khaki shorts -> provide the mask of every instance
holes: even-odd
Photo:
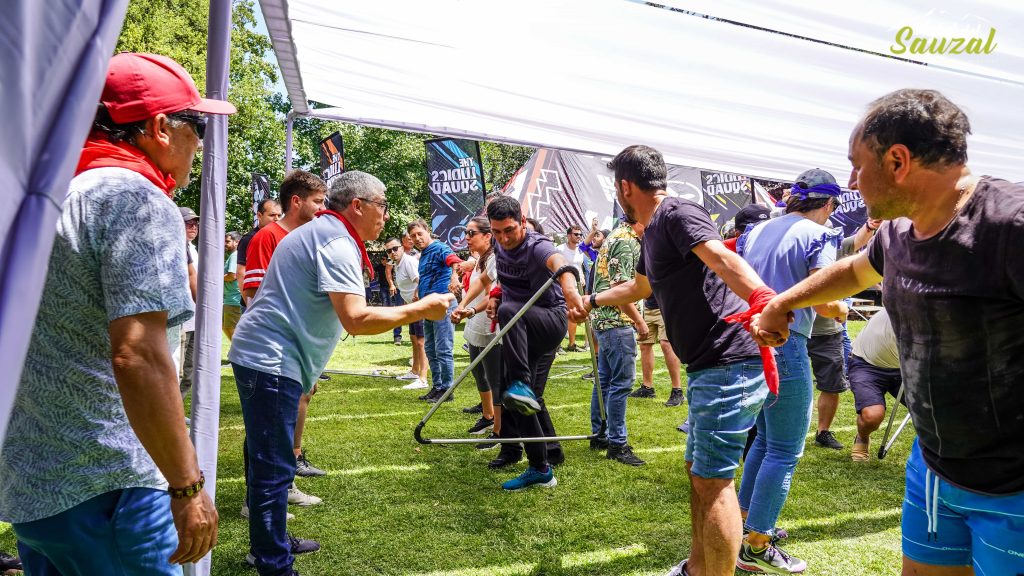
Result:
[[[222,329],[225,334],[232,334],[240,319],[241,310],[239,306],[235,306],[224,304],[222,310]]]
[[[648,326],[649,332],[648,338],[638,341],[638,344],[655,344],[662,340],[666,341],[669,339],[665,330],[664,323],[660,309],[644,310],[643,317],[645,322]]]

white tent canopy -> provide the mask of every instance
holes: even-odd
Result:
[[[658,147],[672,163],[788,180],[808,167],[823,167],[844,181],[849,171],[847,144],[851,129],[872,99],[902,87],[937,88],[967,111],[974,131],[969,150],[974,171],[1024,181],[1024,128],[1021,38],[1009,24],[1021,14],[1015,9],[992,7],[998,33],[996,51],[989,55],[936,56],[928,66],[623,0],[523,0],[516,2],[441,0],[380,0],[370,3],[347,0],[260,0],[295,112],[363,124],[436,134],[612,154],[633,142]],[[856,4],[857,17],[848,6],[800,12],[786,0],[768,2],[673,0],[670,6],[877,52],[886,52],[903,20],[881,26],[870,22],[891,11],[893,3],[876,0]],[[948,0],[917,9],[912,1],[898,11],[899,17],[927,21],[986,22],[986,2],[967,8]],[[333,108],[309,110],[306,100],[324,103]],[[800,13],[799,26],[785,25],[791,13]]]

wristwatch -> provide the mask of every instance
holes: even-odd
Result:
[[[589,303],[592,309],[596,309],[598,306],[596,302],[596,294],[592,293],[589,298]]]

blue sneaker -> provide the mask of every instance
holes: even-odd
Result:
[[[557,485],[557,480],[554,476],[552,467],[548,466],[547,472],[541,472],[530,465],[524,472],[515,478],[505,482],[502,486],[505,491],[515,491],[524,489],[536,485],[547,488],[553,487]]]
[[[512,382],[508,389],[504,392],[502,404],[506,408],[527,416],[535,414],[541,410],[541,406],[535,395],[528,385],[517,380]]]

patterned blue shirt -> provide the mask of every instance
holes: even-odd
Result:
[[[177,326],[195,313],[188,286],[183,222],[172,200],[141,175],[122,168],[100,168],[84,172],[71,181],[51,253],[45,286],[0,458],[0,521],[22,523],[50,517],[106,492],[133,487],[166,488],[166,482],[128,423],[112,368],[109,323],[115,319],[148,312],[167,311],[169,326]]]

